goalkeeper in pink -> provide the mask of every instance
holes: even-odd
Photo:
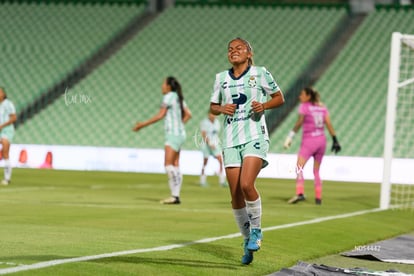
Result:
[[[321,163],[326,150],[326,140],[324,128],[326,126],[333,140],[333,142],[331,150],[336,153],[340,151],[341,147],[336,137],[335,131],[330,120],[328,109],[320,102],[319,93],[310,87],[306,87],[301,92],[299,96],[300,103],[299,110],[299,116],[293,128],[287,137],[284,144],[284,148],[289,148],[295,135],[303,124],[302,141],[297,160],[296,169],[297,176],[296,181],[296,195],[288,201],[292,204],[305,200],[304,191],[304,185],[303,168],[310,157],[314,157],[314,165],[313,169],[314,177],[315,199],[315,203],[319,205],[322,203],[322,183],[319,172]]]

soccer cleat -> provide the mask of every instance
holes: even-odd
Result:
[[[172,196],[170,197],[160,201],[161,204],[179,204],[181,203],[179,197],[174,197]]]
[[[295,204],[301,201],[305,201],[305,196],[302,194],[298,194],[300,195],[296,195],[289,200],[288,203],[291,204]]]
[[[10,180],[6,180],[4,178],[1,182],[1,185],[6,186],[10,184]]]
[[[250,251],[257,251],[261,248],[261,244],[263,235],[262,234],[261,229],[257,228],[253,228],[250,233],[249,242],[248,240],[247,249]]]
[[[317,205],[321,205],[322,204],[322,200],[318,198],[315,198],[315,204]]]
[[[242,257],[241,262],[242,264],[246,265],[250,264],[253,260],[253,252],[252,252],[246,248],[249,242],[249,239],[245,239],[243,244],[244,254]]]

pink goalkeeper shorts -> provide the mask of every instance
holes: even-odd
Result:
[[[322,135],[322,136],[303,138],[302,141],[299,153],[299,155],[307,160],[311,157],[314,157],[314,161],[321,163],[326,149],[326,137]]]

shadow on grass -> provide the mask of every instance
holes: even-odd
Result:
[[[137,197],[133,198],[133,200],[141,202],[146,202],[157,203],[159,205],[163,205],[161,204],[160,204],[160,200],[164,200],[163,199],[168,197],[168,193],[164,193],[166,194],[164,197],[160,196],[159,198],[151,197]]]
[[[198,268],[212,268],[227,269],[234,270],[240,268],[240,265],[224,263],[225,262],[216,262],[197,260],[193,260],[181,258],[156,258],[146,257],[128,256],[123,257],[115,257],[97,260],[91,261],[89,262],[102,263],[106,264],[109,263],[120,263],[143,264],[158,264],[169,265],[184,266]]]
[[[242,265],[236,261],[236,257],[232,251],[235,248],[218,245],[214,245],[210,243],[194,243],[186,241],[177,241],[175,240],[171,243],[178,244],[188,244],[187,250],[194,251],[192,252],[181,252],[177,254],[175,258],[150,257],[128,256],[121,256],[102,259],[92,261],[92,262],[101,263],[119,262],[123,263],[144,264],[160,264],[182,266],[201,268],[212,268],[234,270],[239,269]],[[242,254],[242,248],[240,245],[240,259]],[[211,261],[214,259],[219,259],[223,261]],[[200,258],[208,259],[210,260],[200,260]],[[160,251],[156,254],[162,254]],[[181,258],[177,257],[179,255]]]

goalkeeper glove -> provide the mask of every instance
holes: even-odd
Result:
[[[295,132],[292,130],[291,130],[285,140],[284,144],[284,148],[287,149],[291,146],[292,141],[295,135]]]
[[[336,154],[337,153],[341,150],[341,147],[336,137],[337,136],[332,136],[333,142],[331,150],[333,152]]]

